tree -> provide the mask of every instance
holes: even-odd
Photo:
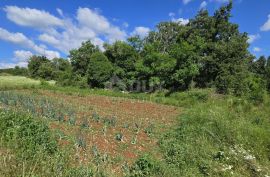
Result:
[[[251,67],[251,71],[256,74],[262,77],[265,77],[266,74],[267,60],[265,56],[261,56],[260,58],[259,56],[259,59],[253,62]]]
[[[53,70],[54,80],[56,80],[59,84],[61,81],[62,85],[66,85],[62,83],[67,82],[67,80],[71,78],[72,74],[72,68],[70,62],[68,60],[61,58],[56,58],[52,60]]]
[[[34,78],[36,78],[40,77],[39,74],[39,70],[42,65],[43,64],[48,63],[51,61],[49,60],[44,56],[32,56],[29,60],[28,65],[29,75]]]
[[[137,52],[139,53],[143,50],[144,44],[145,41],[142,39],[137,35],[129,38],[128,39],[128,44],[133,47],[136,51]]]
[[[137,61],[139,57],[139,55],[135,49],[135,48],[128,44],[128,43],[120,41],[118,41],[111,45],[106,44],[105,46],[106,52],[105,50],[105,55],[108,57],[109,61],[113,64],[114,68],[114,75],[121,79],[125,84],[130,85],[134,82],[135,78],[135,64]]]
[[[112,75],[113,67],[111,63],[108,59],[104,54],[100,52],[96,52],[91,55],[91,59],[88,66],[87,74],[88,82],[91,87],[104,87],[105,82],[109,80]]]
[[[174,68],[174,73],[172,79],[172,84],[173,90],[184,90],[189,89],[194,79],[199,73],[199,67],[198,63],[199,57],[197,53],[195,51],[195,46],[192,45],[187,42],[183,41],[182,41],[178,44],[177,44],[171,49],[170,54],[173,58],[175,58],[177,62],[175,67]]]
[[[162,85],[164,87],[171,85],[171,75],[173,75],[173,72],[176,65],[176,59],[167,54],[163,54],[155,51],[153,46],[149,45],[144,49],[145,56],[142,57],[136,64],[136,70],[138,74],[138,79],[140,79],[141,83],[146,81],[146,87],[154,87]]]
[[[83,42],[81,47],[77,49],[71,50],[69,55],[72,67],[73,68],[73,72],[80,75],[85,76],[85,75],[87,71],[88,65],[90,61],[90,58],[92,54],[99,51],[98,47],[93,45],[90,41],[85,41],[87,42]]]
[[[266,69],[266,79],[267,85],[267,89],[270,93],[270,55],[267,60]]]
[[[42,63],[39,67],[38,71],[37,72],[37,76],[40,78],[47,80],[54,80],[55,78],[54,68],[52,63],[50,62],[44,62],[46,63]]]

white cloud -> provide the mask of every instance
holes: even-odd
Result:
[[[63,16],[63,12],[62,9],[58,8],[56,10],[60,16]]]
[[[70,19],[66,17],[62,16],[63,25],[60,30],[53,28],[48,29],[50,30],[45,30],[43,34],[40,34],[38,38],[39,40],[48,44],[61,51],[66,54],[72,49],[77,48],[81,45],[81,43],[87,40],[91,40],[92,44],[99,46],[102,51],[104,40],[111,43],[117,40],[125,40],[127,36],[126,32],[118,27],[110,23],[108,19],[101,15],[97,10],[93,10],[88,8],[78,8],[77,12],[76,19]],[[128,24],[124,22],[123,27],[127,29]],[[58,9],[58,13],[63,14],[63,12]]]
[[[268,19],[265,23],[260,29],[262,31],[269,31],[270,29],[270,15],[268,15]]]
[[[26,8],[20,8],[16,6],[6,6],[4,9],[6,13],[8,19],[17,24],[23,26],[41,28],[45,28],[59,26],[63,26],[63,21],[58,18],[52,15],[45,11],[41,10]]]
[[[185,5],[191,2],[193,0],[183,0],[183,2]]]
[[[172,18],[172,21],[175,22],[176,22],[182,25],[187,25],[189,23],[189,19],[180,18],[176,19],[177,18]]]
[[[15,56],[11,59],[11,62],[0,62],[0,69],[13,68],[16,66],[23,67],[27,67],[28,63],[28,59],[32,56],[33,56],[32,52],[23,50],[16,50],[18,51],[14,51],[13,55]]]
[[[143,38],[147,36],[149,34],[150,30],[150,28],[144,27],[136,27],[132,33],[130,34],[134,36],[135,35],[137,35]]]
[[[175,13],[171,12],[169,13],[169,17],[174,17],[175,15]]]
[[[47,57],[50,59],[57,57],[60,57],[60,55],[58,52],[49,50],[46,49],[46,46],[42,45],[37,45],[31,40],[27,38],[24,34],[20,33],[13,33],[6,30],[2,28],[0,28],[0,40],[2,40],[13,43],[14,44],[20,45],[20,46],[25,48],[30,49],[36,52],[37,54],[46,56]]]
[[[33,53],[29,51],[21,50],[16,50],[18,51],[14,51],[14,56],[16,61],[17,60],[21,62],[25,62],[29,60],[28,59],[32,56],[33,56]]]
[[[80,26],[87,27],[92,30],[98,35],[105,35],[105,36],[109,42],[113,42],[117,40],[123,40],[125,39],[127,35],[126,35],[125,31],[120,30],[120,28],[113,25],[103,16],[98,13],[98,12],[88,8],[79,8],[77,12],[77,19],[79,23]]]
[[[210,2],[224,3],[227,3],[231,0],[210,0]]]
[[[124,28],[128,28],[129,26],[130,25],[126,22],[123,23]]]
[[[27,67],[28,63],[26,62],[19,62],[17,63],[0,63],[0,69],[14,68],[16,66],[23,67]]]
[[[262,37],[258,34],[254,35],[250,35],[248,36],[249,40],[248,38],[248,43],[250,43],[250,44],[254,42],[254,41],[259,39]]]
[[[205,1],[203,1],[200,5],[199,9],[205,9],[207,5],[207,2]]]
[[[255,52],[261,52],[262,50],[262,49],[258,47],[254,47],[253,50]]]

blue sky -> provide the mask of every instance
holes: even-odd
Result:
[[[1,0],[0,5],[0,68],[14,67],[15,65],[26,66],[28,57],[35,54],[41,55],[45,55],[49,58],[58,57],[66,57],[70,49],[79,47],[81,42],[89,39],[95,44],[101,47],[104,42],[113,42],[116,40],[124,40],[128,37],[135,34],[143,36],[147,35],[148,31],[154,29],[156,24],[162,21],[167,21],[171,20],[178,21],[184,25],[189,19],[194,17],[200,8],[206,8],[211,14],[228,0],[145,0],[78,0],[74,1],[68,0]],[[241,32],[247,32],[250,36],[250,51],[256,56],[265,55],[270,56],[270,0],[260,0],[260,2],[253,0],[235,0],[234,5],[232,21],[239,24]]]

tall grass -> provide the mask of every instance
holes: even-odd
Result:
[[[0,89],[3,90],[19,88],[32,88],[39,85],[40,83],[40,81],[20,76],[0,76]]]
[[[266,176],[270,174],[270,123],[269,114],[270,116],[269,102],[262,105],[256,106],[244,100],[235,98],[229,98],[225,99],[213,99],[203,104],[196,104],[193,108],[186,110],[184,114],[179,117],[179,125],[174,129],[167,133],[160,141],[160,146],[164,155],[165,161],[169,170],[168,176],[257,176]]]

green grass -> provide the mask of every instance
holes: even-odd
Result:
[[[166,167],[169,171],[168,176],[265,176],[270,174],[270,123],[269,114],[270,116],[269,102],[256,106],[242,99],[228,97],[225,99],[212,99],[205,103],[194,105],[194,107],[186,110],[179,118],[179,124],[172,130],[164,135],[160,142],[160,146],[164,156]]]
[[[49,90],[58,93],[63,93],[69,95],[79,96],[82,97],[94,95],[98,95],[112,97],[119,97],[123,98],[140,100],[153,102],[166,105],[169,105],[181,107],[192,107],[192,105],[197,103],[199,102],[203,102],[207,101],[210,97],[215,96],[215,94],[213,94],[213,89],[193,89],[189,91],[183,92],[179,92],[171,94],[170,93],[166,91],[162,91],[153,93],[130,93],[104,89],[83,89],[75,87],[62,87],[54,85],[45,85],[37,87],[42,90]]]
[[[0,76],[0,90],[20,89],[29,89],[38,88],[50,85],[52,86],[55,85],[55,81],[44,81],[36,80],[29,78],[21,76],[2,75],[0,75]],[[43,85],[45,86],[42,86]]]
[[[8,89],[25,88],[32,88],[39,85],[40,83],[40,81],[20,76],[0,76],[0,89],[3,90]]]

